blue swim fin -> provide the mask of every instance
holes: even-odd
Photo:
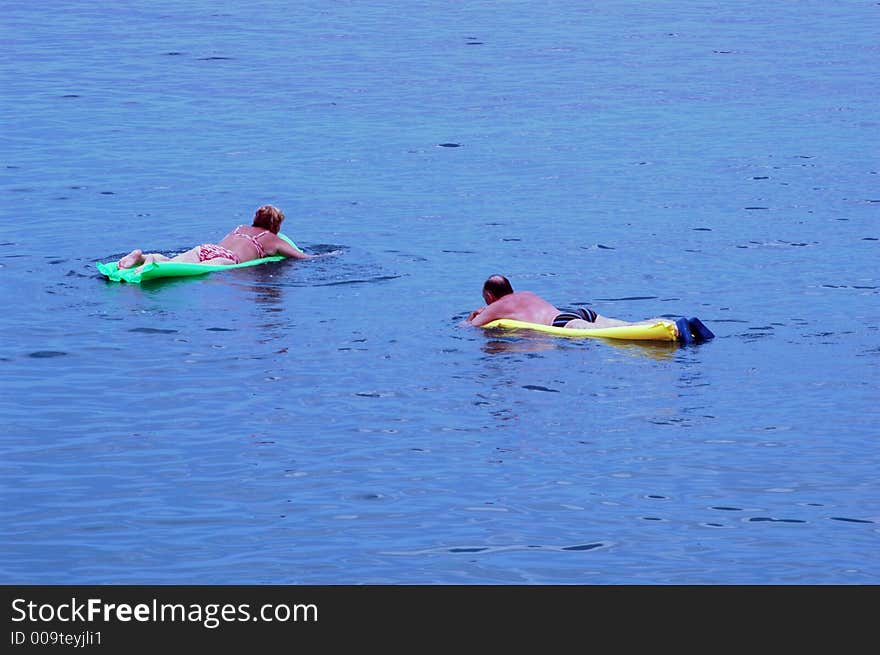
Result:
[[[690,326],[687,319],[683,318],[679,318],[675,322],[679,344],[687,345],[695,343],[691,332]]]
[[[699,343],[713,339],[715,337],[714,333],[701,322],[699,318],[693,317],[687,320],[687,322],[693,335],[694,335],[695,342]]]

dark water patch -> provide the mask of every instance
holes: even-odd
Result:
[[[357,499],[370,501],[377,500],[381,500],[385,498],[384,494],[374,493],[366,493],[361,495],[357,496]]]
[[[211,56],[199,58],[200,61],[214,61],[233,60],[233,57],[219,56]]]
[[[770,517],[753,517],[747,520],[750,522],[768,522],[791,523],[806,523],[806,521],[797,519],[778,519]]]
[[[451,553],[474,553],[483,552],[489,549],[485,547],[454,547],[447,550]]]
[[[567,551],[587,551],[596,549],[601,547],[605,544],[601,543],[594,543],[590,544],[586,544],[570,546],[566,546],[561,549]]]
[[[101,191],[100,194],[103,195],[115,195],[115,192],[111,191]]]
[[[711,509],[721,511],[743,511],[742,508],[725,506],[713,506],[709,508]]]
[[[29,353],[28,357],[41,359],[44,358],[52,358],[65,356],[69,354],[69,353],[62,351],[55,351],[48,350],[44,351],[37,351]]]
[[[483,45],[483,42],[477,41],[469,41],[465,44],[469,46],[478,45]]]
[[[172,329],[167,329],[144,327],[130,328],[128,332],[134,333],[151,334],[174,334],[178,332],[178,330]]]
[[[519,242],[523,240],[520,238],[502,238],[502,241],[507,242]]]
[[[717,528],[721,528],[726,527],[722,524],[710,522],[709,522],[703,524],[704,526],[709,527]]]
[[[236,331],[236,330],[232,328],[214,327],[210,327],[205,329],[208,331],[221,332],[232,332]]]
[[[655,300],[659,298],[656,296],[631,296],[627,297],[607,298],[597,298],[598,301],[607,302],[612,302],[644,300]]]
[[[876,237],[863,237],[862,240],[869,241],[876,241],[880,240]]]
[[[769,179],[769,176],[755,176],[751,178],[754,180],[765,180]]]
[[[711,228],[699,227],[695,228],[692,228],[692,231],[702,231],[711,232],[712,230]]]
[[[830,519],[835,521],[855,523],[869,524],[873,524],[875,522],[871,520],[849,518],[843,517],[829,517]]]
[[[819,241],[812,241],[808,242],[804,241],[786,241],[781,240],[777,241],[750,241],[746,244],[737,246],[737,248],[785,248],[791,246],[797,247],[810,246],[815,246],[819,245]]]
[[[53,199],[60,201],[67,200],[70,198],[67,196],[57,196]]]
[[[665,519],[658,517],[642,517],[642,520],[651,521],[655,521],[660,522],[665,521]]]
[[[475,252],[474,251],[464,250],[443,250],[440,252],[451,254],[475,254]]]
[[[163,56],[181,56],[185,54],[185,53],[177,51],[169,51],[161,54],[163,54]]]
[[[8,190],[12,193],[24,193],[33,192],[37,190],[33,188],[23,187],[15,187]]]
[[[425,257],[416,255],[409,254],[396,249],[388,249],[383,252],[395,254],[407,259],[412,262],[426,262],[429,260]]]
[[[657,425],[689,425],[692,423],[691,419],[684,417],[676,418],[663,420],[657,419],[648,419],[648,422]]]
[[[664,500],[668,499],[668,497],[661,495],[650,494],[646,496],[646,498],[653,499],[660,499]]]
[[[770,207],[762,206],[748,206],[743,209],[748,210],[768,210],[769,208]]]
[[[328,286],[340,286],[358,284],[364,284],[394,280],[400,278],[400,275],[388,275],[384,276],[378,276],[371,278],[336,281],[306,285],[309,286],[319,287]]]
[[[61,98],[72,99],[76,98],[80,98],[81,96],[77,94],[67,94],[60,96]]]
[[[47,262],[50,265],[55,265],[63,263],[68,260],[62,259],[54,259]]]
[[[461,147],[462,144],[449,142],[445,142],[447,143],[442,143],[438,144],[438,147],[451,148],[456,148]]]
[[[309,247],[310,251],[316,254],[327,255],[331,253],[341,253],[349,249],[349,247],[344,245],[318,243]]]
[[[522,385],[524,389],[537,391],[550,392],[558,393],[560,391],[553,389],[549,388],[538,385]]]
[[[602,244],[596,244],[596,248],[600,249],[609,250],[615,250],[615,248],[613,247]]]

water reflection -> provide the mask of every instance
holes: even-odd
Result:
[[[528,336],[519,334],[515,337],[499,338],[493,334],[481,347],[482,351],[491,355],[515,353],[526,353],[585,346],[588,344],[576,339],[540,336]],[[680,346],[677,342],[654,341],[633,341],[613,339],[586,338],[587,341],[616,349],[634,357],[643,357],[659,361],[671,359]],[[489,329],[488,333],[498,333]]]
[[[514,339],[489,339],[481,346],[481,350],[485,353],[491,355],[518,353],[529,353],[552,350],[558,347],[548,340]]]
[[[270,311],[281,311],[283,298],[283,286],[278,283],[279,265],[272,263],[254,267],[249,273],[249,282],[242,287],[251,294],[255,302],[259,305],[263,305]]]
[[[674,354],[678,351],[680,346],[677,342],[643,341],[633,341],[609,340],[601,339],[603,343],[629,355],[635,357],[642,357],[660,361],[672,359]]]

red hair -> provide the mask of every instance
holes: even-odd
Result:
[[[264,205],[257,209],[255,213],[252,226],[266,229],[275,234],[279,232],[282,223],[285,217],[282,211],[276,207],[271,205]]]

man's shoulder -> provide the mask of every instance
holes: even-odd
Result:
[[[519,291],[504,297],[512,299],[509,302],[516,303],[546,303],[548,302],[535,293],[530,291]]]

